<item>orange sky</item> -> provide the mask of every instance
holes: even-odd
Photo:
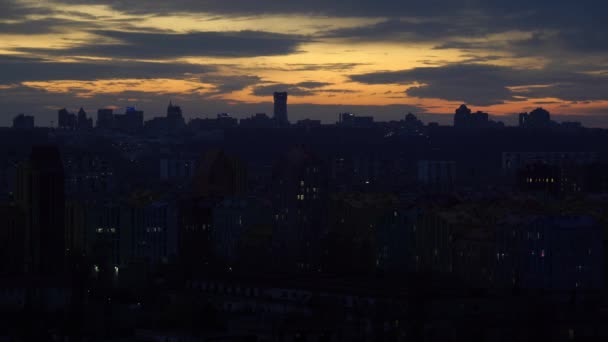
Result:
[[[386,38],[357,38],[357,28],[396,25],[418,25],[423,19],[402,17],[389,19],[382,16],[339,16],[290,13],[286,14],[233,15],[201,12],[166,14],[135,14],[105,5],[76,5],[59,2],[15,1],[15,8],[26,9],[20,17],[0,18],[0,24],[10,28],[0,32],[0,57],[35,58],[62,68],[67,64],[92,63],[140,63],[212,68],[204,72],[170,74],[140,73],[131,77],[101,73],[85,79],[78,74],[53,75],[50,79],[39,78],[0,80],[0,90],[23,89],[72,97],[77,102],[85,102],[103,95],[103,105],[118,107],[124,103],[117,100],[132,97],[199,97],[207,100],[246,103],[264,103],[269,101],[273,89],[277,91],[297,89],[290,93],[290,104],[340,105],[363,106],[406,105],[430,113],[452,113],[459,104],[476,98],[474,89],[462,96],[452,85],[443,97],[440,81],[420,79],[408,75],[406,81],[359,82],[350,78],[354,75],[413,70],[435,68],[463,64],[479,66],[488,65],[519,70],[543,70],[556,65],[554,60],[542,54],[523,55],[509,50],[506,46],[515,42],[524,42],[538,36],[536,31],[507,28],[474,37],[449,33],[449,41],[467,45],[463,48],[437,48],[447,40],[439,36],[425,40],[409,32],[387,33]],[[177,55],[157,56],[153,51],[139,56],[135,46],[130,56],[116,56],[96,53],[96,48],[114,44],[132,49],[119,33],[160,33],[172,37],[197,33],[235,33],[288,35],[302,40],[294,44],[294,50],[236,56],[219,53],[205,55],[205,46],[200,47],[200,55]],[[510,96],[472,104],[475,110],[483,110],[495,115],[519,113],[542,105],[554,113],[577,114],[596,114],[608,108],[608,102],[605,98],[577,99],[555,97],[551,92],[531,97]],[[530,86],[517,80],[517,84],[506,84],[500,91],[528,91]],[[45,22],[53,23],[33,32],[22,27],[38,25]],[[540,87],[551,87],[564,80],[548,80]],[[353,36],[326,33],[354,31]],[[597,75],[605,75],[603,65],[598,64]],[[422,88],[422,92],[407,92],[411,87]],[[308,89],[299,84],[319,83]],[[157,49],[171,48],[159,44]],[[472,51],[470,46],[482,46]],[[465,75],[463,87],[468,83]],[[572,70],[567,75],[577,75]]]

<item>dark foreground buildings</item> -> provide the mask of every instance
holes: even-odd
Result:
[[[24,258],[23,269],[24,273],[51,275],[62,272],[65,264],[64,231],[65,200],[64,193],[64,177],[63,166],[59,151],[55,146],[34,146],[28,160],[19,167],[16,184],[15,198],[25,217],[23,229]]]
[[[240,120],[226,113],[186,121],[187,113],[171,102],[160,117],[144,122],[143,112],[131,108],[119,115],[108,109],[99,110],[95,127],[77,124],[89,120],[83,109],[77,116],[61,110],[61,124],[56,128],[0,129],[0,335],[15,340],[69,340],[300,341],[543,341],[604,340],[608,306],[606,281],[608,182],[608,132],[557,123],[539,109],[523,117],[521,127],[507,127],[491,120],[487,114],[460,107],[454,117],[456,127],[425,124],[410,112],[398,121],[378,122],[372,117],[343,112],[335,125],[307,119],[292,125],[287,121],[286,94],[277,94],[274,119],[262,113]]]

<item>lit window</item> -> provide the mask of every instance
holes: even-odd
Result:
[[[96,232],[99,233],[103,233],[104,232],[104,228],[97,228]]]
[[[545,251],[543,248],[540,253],[540,257],[543,258],[545,257]]]

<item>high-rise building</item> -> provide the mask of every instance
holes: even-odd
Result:
[[[30,129],[34,128],[34,117],[32,116],[27,116],[23,114],[20,114],[14,118],[13,121],[13,128],[16,129]]]
[[[97,128],[104,129],[112,129],[114,124],[114,117],[113,110],[111,109],[99,109],[97,113]]]
[[[166,121],[167,128],[174,130],[183,128],[185,126],[185,122],[182,114],[182,110],[180,106],[174,105],[170,102],[167,109],[167,114],[166,118],[167,122]]]
[[[519,116],[519,127],[526,128],[546,128],[551,126],[552,122],[550,117],[550,113],[546,110],[539,107],[529,113],[521,113]]]
[[[18,173],[16,191],[16,200],[22,209],[26,218],[25,241],[25,270],[30,273],[45,274],[54,274],[63,270],[65,258],[64,231],[65,200],[64,195],[64,172],[59,150],[56,146],[43,145],[33,147],[28,161],[22,164]]]
[[[483,112],[479,111],[472,113],[470,109],[466,105],[462,104],[455,112],[454,119],[454,128],[483,128],[488,127],[492,125],[489,119],[488,113]]]
[[[286,92],[274,92],[274,119],[278,125],[288,125],[289,123],[287,111],[287,107],[288,93]]]
[[[167,117],[171,118],[172,117],[183,118],[182,115],[182,111],[180,106],[174,105],[173,106],[172,101],[170,101],[170,102],[167,109]]]
[[[65,108],[58,110],[58,128],[72,130],[76,128],[77,124],[77,118],[75,114],[71,113]]]
[[[292,150],[285,155],[274,165],[272,175],[272,200],[274,212],[273,251],[281,256],[281,260],[276,260],[276,266],[287,272],[316,270],[319,261],[320,243],[327,205],[328,193],[328,174],[325,161],[303,148],[299,147]]]
[[[93,126],[92,118],[88,118],[86,113],[82,107],[81,107],[78,113],[77,118],[77,125],[78,129],[82,130],[91,129]]]
[[[139,131],[143,128],[144,118],[144,112],[133,107],[127,107],[125,114],[114,114],[114,127],[119,130],[129,133],[135,133]]]

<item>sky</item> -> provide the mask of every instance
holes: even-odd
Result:
[[[454,110],[462,103],[512,124],[516,114],[544,106],[556,117],[580,121],[589,126],[608,127],[608,2],[599,0],[518,0],[502,1],[480,0],[309,0],[305,1],[249,0],[101,0],[0,0],[0,125],[9,125],[15,114],[35,114],[37,126],[46,126],[56,119],[56,110],[65,107],[76,112],[81,106],[94,117],[98,108],[110,107],[121,113],[126,105],[145,110],[147,118],[164,114],[169,101],[181,105],[187,117],[212,117],[224,111],[243,118],[259,112],[272,113],[272,92],[289,91],[289,114],[291,121],[306,118],[335,122],[339,112],[351,111],[361,115],[374,115],[377,120],[400,120],[410,111],[427,121],[450,122]]]

